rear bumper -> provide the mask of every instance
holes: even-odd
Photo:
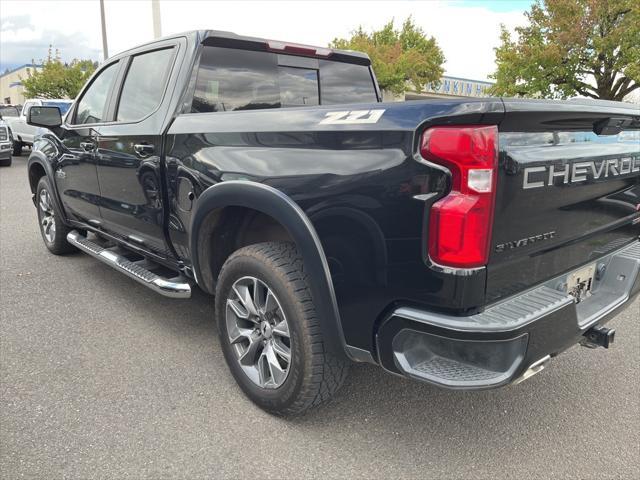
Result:
[[[578,304],[572,296],[558,289],[567,275],[563,275],[525,292],[494,304],[481,313],[464,317],[451,316],[407,307],[395,309],[382,323],[376,335],[379,362],[390,372],[445,387],[461,389],[481,389],[497,387],[514,382],[533,365],[542,360],[554,356],[581,341],[585,332],[595,325],[603,325],[628,305],[640,291],[640,241],[635,242],[595,261],[599,274],[592,285],[592,295]]]

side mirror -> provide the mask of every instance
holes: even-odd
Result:
[[[32,106],[27,113],[27,124],[34,126],[47,128],[50,129],[62,126],[62,117],[59,108],[54,106]]]

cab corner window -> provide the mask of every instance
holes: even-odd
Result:
[[[135,121],[141,120],[157,109],[162,100],[173,57],[173,47],[137,55],[132,58],[124,83],[118,106],[116,120],[120,122]]]
[[[79,100],[75,116],[74,124],[85,124],[98,123],[104,121],[108,96],[116,76],[118,61],[111,64],[101,71],[85,92],[80,100]]]

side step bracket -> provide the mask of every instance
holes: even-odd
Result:
[[[82,251],[96,258],[106,264],[135,280],[147,287],[164,296],[172,298],[191,298],[191,287],[184,277],[180,276],[173,278],[165,278],[158,275],[145,268],[145,262],[134,262],[129,260],[115,251],[116,249],[104,248],[74,230],[67,234],[67,241]]]

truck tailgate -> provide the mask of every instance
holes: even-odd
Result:
[[[499,174],[491,251],[487,274],[487,301],[491,302],[593,261],[609,252],[638,238],[640,230],[640,112],[637,106],[625,106],[616,102],[545,102],[505,100],[505,117],[499,128]]]

